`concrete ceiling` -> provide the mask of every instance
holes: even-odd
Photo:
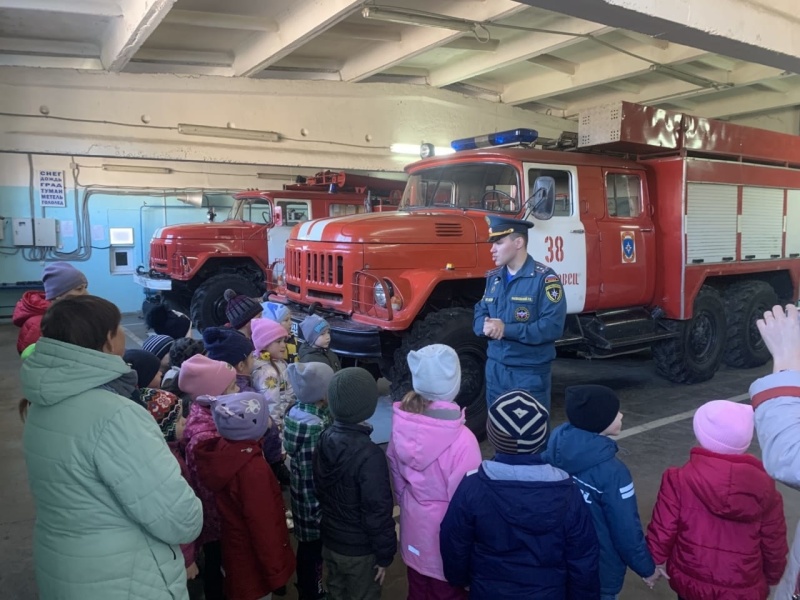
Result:
[[[309,80],[320,79],[360,83],[396,81],[437,87],[554,115],[575,118],[581,109],[605,102],[627,100],[721,118],[763,113],[800,104],[800,77],[776,67],[739,60],[611,26],[587,21],[508,0],[384,0],[257,0],[0,0],[0,65],[34,66],[141,73],[166,73]]]

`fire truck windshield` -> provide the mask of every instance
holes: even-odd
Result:
[[[408,180],[399,210],[410,210],[433,207],[471,209],[505,213],[517,213],[521,207],[520,196],[519,174],[513,166],[499,163],[458,163],[421,170],[412,174]]]

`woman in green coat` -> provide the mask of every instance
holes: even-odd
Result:
[[[32,355],[22,364],[22,389],[29,403],[23,439],[30,487],[35,501],[34,557],[39,597],[43,600],[137,600],[188,599],[184,562],[178,544],[193,542],[202,528],[202,506],[183,477],[155,421],[144,408],[129,399],[129,393],[136,385],[136,375],[121,358],[126,346],[119,311],[112,303],[94,296],[82,296],[54,303],[42,318],[42,334]]]

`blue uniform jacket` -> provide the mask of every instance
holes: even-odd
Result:
[[[484,461],[480,467],[462,480],[452,499],[440,528],[440,546],[445,576],[451,584],[462,587],[470,585],[470,600],[517,598],[544,600],[598,600],[600,596],[598,569],[598,543],[590,515],[573,480],[564,472],[544,463],[539,455],[510,456],[498,454],[494,461]]]
[[[525,366],[548,365],[556,356],[554,343],[563,333],[567,308],[562,285],[558,277],[552,269],[534,260],[529,254],[521,269],[507,282],[508,271],[506,266],[488,272],[485,294],[475,306],[473,328],[476,335],[482,336],[485,317],[498,318],[505,323],[504,336],[501,340],[490,340],[487,357],[507,366]]]
[[[585,502],[589,505],[600,544],[600,574],[602,595],[617,595],[622,588],[627,566],[643,578],[654,574],[655,565],[647,548],[639,515],[632,477],[626,466],[615,456],[618,450],[617,443],[607,437],[576,428],[568,423],[554,429],[543,457],[545,461],[571,474],[580,488]]]

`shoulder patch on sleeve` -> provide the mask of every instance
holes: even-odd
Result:
[[[633,482],[632,482],[626,486],[619,488],[619,492],[622,499],[627,499],[632,497],[635,495],[635,491]]]

